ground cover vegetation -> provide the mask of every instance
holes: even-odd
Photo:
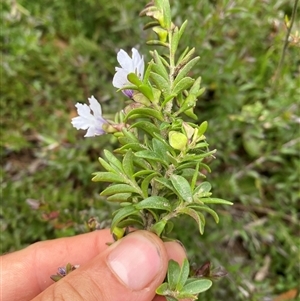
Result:
[[[177,236],[187,248],[191,261],[202,263],[209,260],[214,267],[223,266],[229,272],[228,276],[215,283],[212,289],[201,295],[201,300],[220,300],[225,297],[234,300],[275,300],[287,292],[291,298],[296,294],[299,277],[299,170],[300,166],[299,153],[299,86],[299,18],[294,23],[283,60],[282,52],[295,1],[281,0],[235,0],[190,0],[176,1],[171,1],[174,22],[182,23],[187,18],[189,22],[182,45],[189,45],[191,41],[201,59],[192,71],[201,75],[206,91],[200,98],[196,112],[200,122],[209,120],[207,135],[211,148],[219,150],[212,164],[213,174],[207,176],[217,196],[234,202],[234,206],[220,211],[220,224],[216,225],[208,216],[205,234],[199,237],[195,224],[183,218],[180,224],[175,225]],[[111,115],[124,106],[111,83],[116,63],[116,53],[121,48],[128,50],[135,46],[147,57],[150,48],[144,44],[149,31],[142,32],[144,21],[137,16],[145,4],[138,1],[94,0],[76,1],[7,1],[2,2],[0,39],[1,55],[1,142],[0,146],[1,164],[1,253],[17,250],[37,241],[87,232],[89,228],[88,219],[94,216],[102,227],[109,226],[109,219],[114,208],[98,195],[105,186],[91,182],[91,174],[99,169],[97,159],[104,149],[111,149],[115,142],[111,136],[103,136],[99,139],[83,138],[83,132],[74,130],[69,120],[77,114],[74,105],[93,95],[100,101],[104,112]]]

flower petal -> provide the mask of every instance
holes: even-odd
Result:
[[[115,68],[118,69],[115,75],[114,74],[113,82],[113,86],[117,88],[121,88],[126,85],[129,84],[127,77],[129,73],[125,71],[126,70],[119,68]]]
[[[126,70],[130,70],[132,67],[132,60],[128,54],[122,49],[118,52],[117,57],[117,59],[121,67]]]
[[[90,105],[90,107],[95,117],[102,117],[102,111],[100,103],[98,102],[94,96],[90,96],[92,97],[88,98]]]
[[[144,60],[143,58],[135,48],[132,48],[132,58],[122,49],[119,51],[117,55],[117,59],[121,67],[122,68],[118,67],[115,68],[116,72],[116,74],[114,75],[112,83],[114,87],[119,88],[121,88],[126,85],[129,85],[130,83],[127,78],[128,74],[131,73],[135,73],[141,79],[143,79],[145,66],[144,65]]]
[[[90,106],[83,104],[78,103],[75,105],[79,116],[72,118],[71,122],[74,127],[79,130],[79,129],[88,130],[84,137],[90,137],[104,134],[105,132],[103,128],[102,129],[103,124],[108,123],[102,116],[102,111],[101,106],[94,96],[87,99],[89,100]]]

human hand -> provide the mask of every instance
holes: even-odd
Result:
[[[109,246],[105,243],[113,241],[109,230],[101,230],[68,238],[64,238],[36,243],[24,249],[1,257],[1,291],[2,301],[52,300],[91,301],[97,300],[106,301],[163,301],[165,297],[155,296],[155,290],[163,281],[166,274],[169,258],[181,263],[185,257],[185,253],[182,247],[175,242],[168,242],[164,243],[155,235],[147,231],[136,231]],[[55,284],[49,277],[56,273],[58,267],[63,266],[69,263],[81,266]]]

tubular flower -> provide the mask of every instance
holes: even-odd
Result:
[[[101,106],[94,96],[90,96],[92,97],[88,98],[90,105],[77,103],[75,106],[77,110],[79,116],[72,118],[71,124],[78,130],[81,129],[87,131],[84,137],[91,137],[106,134],[102,127],[102,126],[108,122],[102,117],[102,111]]]
[[[143,79],[144,71],[144,59],[135,48],[132,48],[132,58],[123,50],[122,49],[118,52],[117,57],[117,59],[121,67],[122,68],[118,67],[115,68],[116,72],[113,79],[113,86],[117,88],[121,88],[125,86],[126,85],[131,85],[127,78],[128,74],[133,73],[135,73],[141,80]],[[130,98],[131,98],[133,94],[133,90],[123,90],[123,93]]]

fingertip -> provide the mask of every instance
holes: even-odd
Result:
[[[118,242],[117,242],[107,258],[108,265],[113,272],[125,285],[134,290],[140,290],[145,288],[151,283],[156,282],[158,283],[163,280],[167,269],[168,256],[163,242],[155,235],[147,231],[135,231]]]
[[[165,242],[165,246],[169,260],[172,259],[179,263],[181,266],[183,261],[187,256],[185,250],[182,245],[178,242],[174,241],[170,242]]]

